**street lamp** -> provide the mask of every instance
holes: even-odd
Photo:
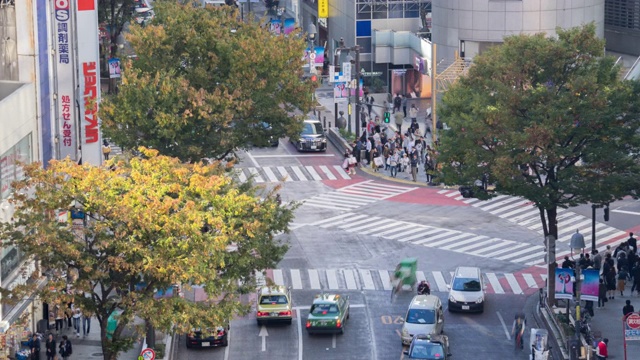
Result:
[[[355,65],[356,87],[356,108],[355,111],[356,115],[355,134],[357,139],[360,134],[359,118],[361,109],[360,98],[360,80],[361,76],[360,67],[360,46],[356,45],[352,47],[346,47],[343,38],[340,38],[339,47],[335,49],[334,58],[334,65],[337,69],[340,65],[339,64],[340,54],[342,51],[355,52],[355,59],[349,54],[346,59],[348,61]],[[349,112],[348,130],[350,133],[351,123],[351,112]],[[337,122],[338,104],[336,101],[335,106],[336,120]],[[350,82],[352,79],[345,79]],[[349,94],[349,103],[350,101],[350,92]]]
[[[577,263],[575,267],[576,275],[576,317],[575,324],[576,338],[579,339],[581,326],[580,303],[581,305],[581,268]],[[571,250],[579,250],[582,254],[584,251],[585,246],[586,248],[584,237],[583,235],[579,233],[579,229],[575,231],[577,232],[572,235],[570,243]]]
[[[315,59],[315,51],[314,47],[315,43],[315,39],[317,32],[316,26],[312,23],[310,23],[308,27],[308,32],[307,30],[309,42],[309,71],[311,75],[316,74],[314,63]]]

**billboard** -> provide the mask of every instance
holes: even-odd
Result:
[[[581,284],[581,299],[584,300],[594,301],[598,301],[599,287],[599,270],[595,269],[586,269],[581,271],[584,277]]]
[[[73,59],[73,40],[74,36],[72,22],[72,9],[70,0],[54,0],[54,16],[55,58],[54,63],[56,74],[55,92],[58,94],[55,100],[55,105],[58,128],[58,154],[60,159],[68,157],[76,161],[77,145],[77,129],[75,103],[74,68]]]
[[[555,285],[555,299],[573,299],[573,288],[574,270],[569,268],[556,268],[555,271],[556,280]]]
[[[77,69],[81,114],[82,161],[99,166],[102,162],[101,144],[98,113],[100,97],[99,44],[99,33],[97,0],[76,0],[77,4],[76,12],[77,54]]]

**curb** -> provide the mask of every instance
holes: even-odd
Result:
[[[565,347],[566,340],[563,335],[555,325],[554,321],[549,317],[552,316],[548,312],[546,307],[542,308],[538,307],[535,314],[541,315],[545,327],[553,334],[553,338],[556,344],[555,349],[559,350],[562,356],[562,359],[566,360],[570,358],[570,355]],[[554,352],[557,354],[558,351]]]
[[[383,179],[387,181],[399,183],[426,188],[438,189],[445,189],[452,188],[442,185],[431,186],[426,184],[419,181],[414,182],[410,180],[395,178],[385,175],[379,172],[374,172],[370,167],[366,166],[360,166],[358,169],[372,176]]]

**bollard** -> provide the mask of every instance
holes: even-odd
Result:
[[[329,128],[333,127],[330,125],[332,124],[330,120],[329,122],[328,125],[329,123]]]
[[[327,129],[327,125],[326,127],[327,123],[326,116],[324,116],[323,119],[323,126],[326,130]]]

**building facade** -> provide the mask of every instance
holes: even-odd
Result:
[[[533,34],[543,32],[554,36],[557,27],[568,28],[579,26],[592,22],[596,24],[598,36],[604,37],[605,29],[604,15],[605,5],[605,0],[583,0],[579,1],[563,0],[433,0],[433,40],[437,47],[437,59],[454,58],[457,51],[464,58],[472,58],[490,46],[501,43],[505,36],[516,34]]]
[[[640,0],[605,0],[605,12],[604,16],[605,24],[605,38],[607,42],[607,49],[613,51],[625,54],[640,56]]]

